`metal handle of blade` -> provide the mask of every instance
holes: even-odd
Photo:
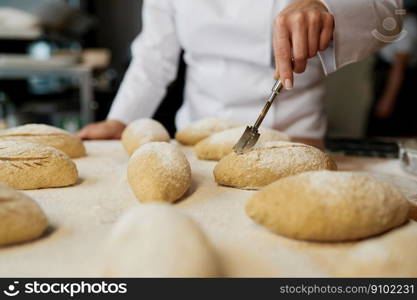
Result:
[[[272,92],[268,99],[268,100],[263,109],[257,120],[254,125],[254,128],[257,129],[259,128],[271,106],[277,95],[279,94],[283,87],[282,81],[278,79],[275,83],[272,89]]]

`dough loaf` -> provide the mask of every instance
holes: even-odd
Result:
[[[204,160],[214,160],[218,161],[233,151],[233,147],[241,137],[246,127],[237,127],[220,132],[212,135],[206,138],[198,143],[195,148],[196,153],[198,158]],[[289,137],[285,134],[276,130],[265,128],[260,128],[259,131],[261,135],[258,142],[260,144],[271,141],[289,141]]]
[[[160,122],[150,119],[140,119],[131,123],[127,127],[123,132],[121,140],[124,147],[128,154],[132,155],[135,150],[141,146],[147,143],[152,142],[170,142],[170,135]]]
[[[161,201],[168,202],[174,202],[182,197],[187,191],[191,184],[191,170],[190,165],[184,154],[181,152],[177,146],[168,143],[160,142],[153,142],[140,147],[131,157],[128,164],[128,180],[133,191],[137,198],[142,202],[157,202]]]
[[[133,209],[120,219],[111,232],[109,238],[104,247],[104,252],[102,256],[103,264],[99,276],[116,277],[213,277],[219,275],[217,258],[204,234],[194,221],[171,206],[160,204],[145,204]]]
[[[0,142],[5,141],[20,141],[53,147],[62,151],[72,158],[78,158],[86,155],[86,151],[81,139],[74,135],[73,135],[66,131],[58,128],[42,124],[29,124],[20,126],[0,131]]]
[[[417,221],[417,195],[416,195],[411,199],[409,199],[410,203],[410,219]]]
[[[67,155],[63,152],[54,148],[40,145],[22,142],[5,141],[0,143],[0,183],[4,183],[16,189],[33,189],[68,186],[75,184],[78,179],[78,174],[76,166]]]
[[[245,189],[257,189],[267,185],[281,178],[309,171],[326,169],[333,170],[337,169],[336,165],[328,155],[314,147],[299,143],[283,142],[268,142],[257,146],[243,154],[230,153],[218,162],[214,169],[214,175],[216,182],[222,185]]]
[[[254,194],[247,204],[246,209],[247,214],[256,222],[276,233],[296,239],[331,242],[344,241],[360,239],[379,234],[405,223],[409,216],[409,202],[393,185],[370,176],[357,173],[347,172],[315,171],[281,179]]]
[[[36,202],[24,194],[16,191],[10,188],[0,184],[0,246],[24,242],[35,239],[42,235],[42,234],[48,226],[47,219],[42,210]]]
[[[184,145],[194,145],[213,134],[232,128],[237,127],[242,125],[238,121],[228,119],[220,118],[209,117],[193,123],[181,130],[177,131],[175,137],[177,141]]]

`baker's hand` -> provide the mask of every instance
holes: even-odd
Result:
[[[274,41],[273,41],[276,69],[275,77],[281,79],[286,89],[291,89],[293,86],[293,73],[303,73],[306,68],[307,60],[317,55],[318,51],[323,51],[327,49],[333,37],[334,25],[334,18],[329,12],[324,4],[318,0],[297,0],[288,6],[276,17],[274,27]]]
[[[115,120],[106,120],[104,121],[90,124],[86,126],[76,134],[81,138],[84,139],[120,139],[123,131],[126,127],[125,123]]]

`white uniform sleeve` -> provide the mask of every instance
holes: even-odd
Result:
[[[170,82],[174,80],[177,72],[180,51],[180,47],[176,33],[174,17],[174,10],[170,0],[145,0],[143,4],[143,28],[141,33],[132,44],[132,61],[127,71],[107,118],[120,121],[127,124],[136,119],[140,118],[151,117],[157,108],[166,93],[166,89]]]
[[[413,51],[415,51],[415,46],[417,38],[416,39],[417,35],[416,33],[417,29],[417,22],[415,17],[411,15],[408,15],[404,20],[404,28],[407,32],[407,34],[401,39],[397,42],[393,44],[395,46],[395,50],[396,54],[414,54]]]
[[[321,60],[326,74],[332,73],[346,65],[356,62],[365,58],[389,43],[395,41],[401,33],[402,27],[402,14],[403,0],[321,0],[335,17],[335,29],[332,43],[328,49],[318,54]]]

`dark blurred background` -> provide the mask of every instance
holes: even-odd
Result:
[[[130,45],[141,29],[141,0],[81,0],[77,1],[43,0],[0,0],[0,119],[6,119],[9,126],[30,122],[38,122],[47,123],[74,131],[81,127],[86,122],[105,119],[116,92],[130,61]],[[164,101],[154,117],[164,122],[171,132],[175,131],[173,115],[181,104],[183,79],[183,74],[179,80],[171,85],[167,97],[172,101]],[[81,94],[77,72],[70,74],[74,66],[81,63],[87,65],[92,79],[88,83],[91,93],[88,106],[90,117],[85,121],[80,114],[80,102]],[[56,68],[69,69],[63,71],[65,75],[44,76],[45,68],[52,74]],[[18,75],[10,75],[10,69],[17,69]],[[180,69],[181,75],[186,71],[183,62]]]

